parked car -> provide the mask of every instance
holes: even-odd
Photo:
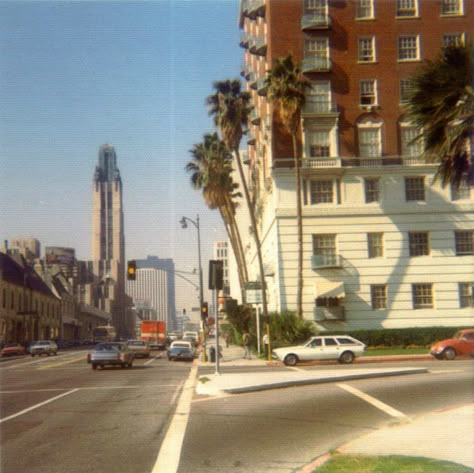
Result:
[[[174,346],[168,350],[167,354],[168,360],[172,361],[174,360],[178,360],[193,361],[195,357],[194,349],[188,346]]]
[[[1,351],[1,355],[2,357],[11,356],[26,355],[26,351],[25,347],[18,343],[6,343],[3,347]]]
[[[151,349],[147,341],[141,340],[128,340],[127,343],[129,350],[133,352],[135,355],[135,357],[143,357],[148,358],[150,355]]]
[[[272,358],[282,361],[285,365],[294,366],[299,362],[321,360],[336,360],[342,363],[352,363],[356,356],[360,356],[367,350],[367,346],[363,343],[348,335],[340,335],[336,336],[319,336],[311,337],[308,341],[301,345],[274,349],[272,352]]]
[[[49,340],[39,340],[32,343],[29,348],[29,351],[32,357],[36,355],[57,355],[58,349],[56,342]]]
[[[458,356],[469,355],[474,357],[474,329],[463,329],[465,330],[460,330],[455,333],[452,338],[440,341],[431,346],[430,352],[432,356],[438,359],[454,360]]]
[[[99,367],[110,366],[119,366],[122,368],[131,368],[136,354],[130,350],[128,344],[124,342],[101,342],[96,345],[94,349],[87,354],[87,362],[91,364],[94,371]]]

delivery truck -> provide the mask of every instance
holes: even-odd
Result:
[[[149,344],[151,349],[165,350],[167,345],[166,328],[166,323],[163,321],[149,320],[145,320],[141,322],[141,340],[146,340]]]

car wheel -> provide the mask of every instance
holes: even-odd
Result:
[[[445,349],[443,353],[446,360],[454,360],[456,357],[456,352],[454,348],[450,347],[449,347]]]
[[[298,357],[297,356],[293,354],[290,354],[286,356],[284,360],[284,364],[288,366],[294,366],[296,365],[298,361]]]
[[[92,369],[95,370],[97,369],[97,365],[96,364],[92,364]]]
[[[349,364],[353,362],[355,357],[353,353],[349,351],[345,351],[347,352],[343,352],[339,359],[339,361],[340,363]]]
[[[34,357],[35,355],[36,354],[31,354],[31,357]]]

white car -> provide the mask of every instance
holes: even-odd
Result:
[[[39,340],[32,343],[29,349],[31,356],[33,357],[36,355],[40,356],[44,354],[49,356],[50,355],[57,355],[58,349],[56,342],[49,340]]]
[[[347,335],[330,335],[326,336],[319,336],[311,337],[308,341],[301,345],[274,349],[272,352],[272,358],[282,361],[285,365],[294,366],[299,362],[321,360],[336,360],[342,363],[352,363],[356,356],[360,356],[367,350],[367,346],[363,343]]]
[[[150,356],[150,347],[147,341],[141,340],[129,340],[127,341],[128,349],[132,352],[133,352],[136,358],[141,357],[149,358]]]

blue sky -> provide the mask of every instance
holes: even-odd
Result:
[[[99,145],[109,143],[115,147],[124,187],[124,199],[127,258],[142,258],[148,255],[173,258],[178,269],[188,270],[197,266],[197,236],[193,226],[183,231],[177,221],[184,215],[193,219],[200,215],[204,268],[211,257],[212,240],[226,237],[217,212],[207,210],[199,194],[191,188],[184,166],[190,160],[189,149],[214,127],[205,107],[205,98],[212,92],[212,81],[238,77],[244,54],[239,47],[238,0],[60,1],[20,1],[0,1],[0,238],[35,237],[45,246],[51,245],[75,247],[78,259],[90,258],[92,181]]]

